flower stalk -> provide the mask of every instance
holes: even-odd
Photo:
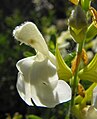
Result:
[[[76,65],[75,70],[75,72],[73,72],[74,76],[72,87],[72,93],[71,106],[71,110],[72,112],[72,108],[73,108],[75,104],[75,100],[74,102],[75,98],[78,85],[78,75],[80,64],[82,54],[81,56],[82,52],[82,51],[84,44],[84,39],[83,42],[78,44],[78,49],[77,53],[76,62],[75,67]]]

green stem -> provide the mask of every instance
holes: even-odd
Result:
[[[81,53],[82,51],[82,49],[84,45],[84,40],[83,42],[78,44],[78,53]]]
[[[72,86],[72,98],[71,103],[71,107],[74,106],[75,102],[74,104],[74,99],[76,95],[77,82],[77,78],[78,70],[78,67],[76,72],[75,72],[73,85]]]
[[[76,70],[75,75],[74,73],[74,78],[72,88],[72,97],[71,104],[71,108],[74,106],[75,102],[74,101],[76,94],[77,87],[78,81],[77,79],[78,75],[79,68],[80,64],[80,62],[79,62],[77,67]],[[78,46],[77,57],[80,53],[81,54],[84,42],[80,43],[82,44],[78,44]]]

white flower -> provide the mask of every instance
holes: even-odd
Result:
[[[43,37],[35,25],[36,24],[34,24],[30,22],[27,22],[21,26],[16,28],[13,33],[16,39],[28,45],[30,45],[37,50],[37,54],[34,56],[22,59],[23,60],[18,61],[16,65],[18,70],[19,70],[17,84],[17,89],[22,99],[29,105],[33,105],[32,101],[33,102],[38,106],[49,107],[53,107],[60,103],[62,103],[70,100],[71,98],[71,91],[70,87],[66,82],[62,80],[58,80],[58,77],[56,69],[56,61],[54,55],[49,51],[47,46]],[[33,41],[30,41],[31,40]]]

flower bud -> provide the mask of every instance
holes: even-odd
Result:
[[[69,19],[69,27],[71,35],[77,43],[79,43],[83,41],[85,36],[85,33],[87,29],[87,23],[85,14],[81,7],[79,5],[77,6],[76,6],[75,10],[73,10],[70,18]]]

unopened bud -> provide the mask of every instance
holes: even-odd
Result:
[[[69,19],[69,27],[71,35],[77,43],[79,43],[83,41],[85,37],[85,33],[87,29],[87,25],[86,16],[80,5],[79,5],[77,6],[76,6],[75,10],[73,10],[70,18]]]

